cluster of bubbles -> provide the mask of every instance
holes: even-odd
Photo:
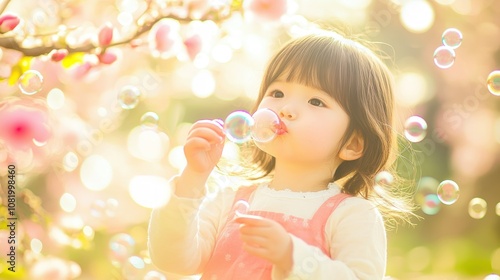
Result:
[[[43,85],[43,80],[44,80],[42,75],[39,71],[35,70],[28,70],[25,72],[19,77],[18,82],[18,86],[20,90],[23,94],[30,95],[36,94],[37,93],[42,89]]]
[[[278,133],[278,129],[281,122],[279,116],[272,110],[266,108],[258,110],[252,115],[244,111],[237,111],[233,112],[226,117],[224,125],[224,129],[229,140],[239,144],[249,141],[251,139],[258,142],[265,143],[273,140]]]
[[[405,138],[412,142],[418,142],[422,141],[425,137],[427,133],[427,124],[425,120],[421,117],[419,116],[411,116],[405,121],[404,128],[404,132]]]
[[[437,48],[434,52],[434,62],[436,66],[442,69],[450,68],[454,64],[456,55],[455,51],[462,43],[463,36],[460,30],[453,28],[449,28],[444,31],[442,35],[442,45]]]
[[[118,233],[111,237],[109,241],[109,256],[114,266],[121,269],[121,273],[128,279],[158,280],[166,280],[166,276],[160,272],[155,270],[145,271],[147,266],[146,258],[141,257],[134,254],[136,250],[136,243],[133,237],[126,233]]]

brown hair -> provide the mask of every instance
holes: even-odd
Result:
[[[388,68],[374,52],[360,43],[330,31],[323,31],[294,39],[286,44],[272,57],[264,74],[258,98],[252,112],[256,110],[270,84],[279,78],[318,88],[330,94],[350,117],[350,122],[346,132],[342,139],[341,147],[345,144],[354,132],[359,133],[364,140],[363,156],[355,160],[341,162],[330,182],[341,181],[342,191],[355,196],[359,195],[365,198],[373,198],[387,218],[401,218],[407,219],[412,210],[409,203],[410,199],[385,189],[381,186],[375,187],[374,179],[376,174],[384,170],[389,170],[395,159],[394,155],[397,148],[397,135],[393,129],[394,105],[392,74]],[[249,143],[251,154],[249,158],[256,179],[263,178],[271,174],[275,166],[275,159]]]

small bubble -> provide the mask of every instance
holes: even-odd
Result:
[[[442,43],[446,46],[455,49],[459,47],[461,45],[463,37],[461,31],[455,28],[449,28],[444,31],[442,35]]]
[[[427,125],[426,121],[422,118],[418,116],[410,116],[406,121],[404,126],[405,130],[404,129],[404,134],[407,139],[412,142],[418,142],[422,141],[425,137],[427,132]]]
[[[434,178],[430,177],[422,177],[418,182],[416,191],[415,200],[419,205],[422,205],[425,201],[425,197],[430,194],[436,194],[438,185],[439,185],[439,181]]]
[[[487,81],[487,87],[491,94],[498,96],[500,96],[500,70],[494,70],[496,71],[492,71],[488,76]]]
[[[124,276],[126,276],[126,279],[137,279],[139,276],[141,272],[145,267],[145,264],[143,259],[137,256],[132,256],[127,259],[127,260],[123,267],[122,271]]]
[[[159,116],[154,112],[148,112],[144,114],[143,114],[140,120],[141,125],[148,127],[155,128],[158,126],[159,118]]]
[[[475,219],[481,219],[486,215],[487,205],[486,201],[484,199],[475,197],[469,202],[468,211],[470,216]]]
[[[254,121],[251,115],[246,112],[242,111],[235,111],[228,115],[225,121],[224,127],[226,134],[227,138],[232,141],[239,144],[243,143],[249,140],[251,136],[251,130],[254,125]]]
[[[434,215],[438,213],[440,209],[441,204],[439,199],[436,194],[430,194],[426,196],[425,195],[424,202],[422,205],[422,210],[425,214],[430,215]]]
[[[456,55],[454,50],[452,48],[445,46],[440,46],[435,50],[434,55],[434,64],[440,68],[445,69],[450,67],[454,64],[455,58]]]
[[[132,109],[136,107],[139,102],[140,96],[141,96],[141,92],[137,87],[133,86],[124,86],[120,91],[118,95],[118,102],[123,109]]]
[[[437,192],[439,200],[444,204],[449,205],[450,205],[454,203],[458,200],[459,194],[459,187],[454,181],[450,180],[446,180],[442,182],[438,185]]]
[[[247,214],[249,207],[250,207],[248,202],[244,200],[239,200],[235,203],[234,207],[235,215],[238,217]]]
[[[393,181],[394,181],[394,177],[390,172],[386,171],[382,171],[378,173],[377,173],[375,177],[375,183],[380,186],[388,186],[392,185]]]
[[[32,95],[38,92],[42,89],[43,85],[43,77],[38,71],[34,70],[28,70],[22,74],[18,80],[18,84],[19,88],[23,94],[30,95]]]
[[[109,244],[109,254],[112,261],[116,264],[120,264],[127,260],[133,253],[135,248],[135,241],[129,234],[123,233],[119,233],[110,238]]]
[[[106,202],[103,202],[105,201],[98,199],[100,200],[94,200],[91,205],[90,208],[90,215],[96,218],[101,218],[105,215],[106,207]]]
[[[273,111],[269,109],[265,108],[256,111],[252,116],[255,122],[255,123],[252,129],[252,137],[255,141],[264,143],[271,141],[276,137],[277,133],[277,129],[279,125],[280,120],[277,114]]]
[[[106,200],[105,212],[106,216],[110,217],[114,217],[116,215],[116,211],[118,207],[119,203],[118,200],[117,200],[113,198],[110,198]]]

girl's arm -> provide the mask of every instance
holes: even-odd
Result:
[[[384,279],[386,264],[386,248],[387,244],[384,223],[381,215],[374,205],[366,199],[354,197],[343,201],[331,215],[325,227],[326,240],[329,244],[331,258],[325,255],[319,248],[309,245],[299,238],[292,235],[293,251],[293,266],[291,272],[287,275],[273,268],[273,279],[341,279],[345,280],[356,279]]]
[[[173,193],[168,204],[163,207],[159,208],[153,210],[150,218],[149,227],[149,236],[148,245],[151,258],[155,266],[163,270],[173,273],[184,275],[191,275],[200,273],[211,254],[222,222],[224,222],[230,207],[227,202],[231,202],[235,192],[225,192],[212,199],[182,197]],[[175,177],[170,181],[174,190],[177,186],[179,177]]]

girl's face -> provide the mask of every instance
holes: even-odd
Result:
[[[273,141],[266,143],[255,143],[259,148],[276,158],[277,163],[282,160],[289,162],[311,165],[319,164],[331,166],[339,161],[338,155],[341,141],[349,125],[349,117],[336,101],[327,93],[319,89],[301,84],[278,79],[271,83],[257,109],[269,108],[278,114],[286,126],[286,133],[277,136]]]

